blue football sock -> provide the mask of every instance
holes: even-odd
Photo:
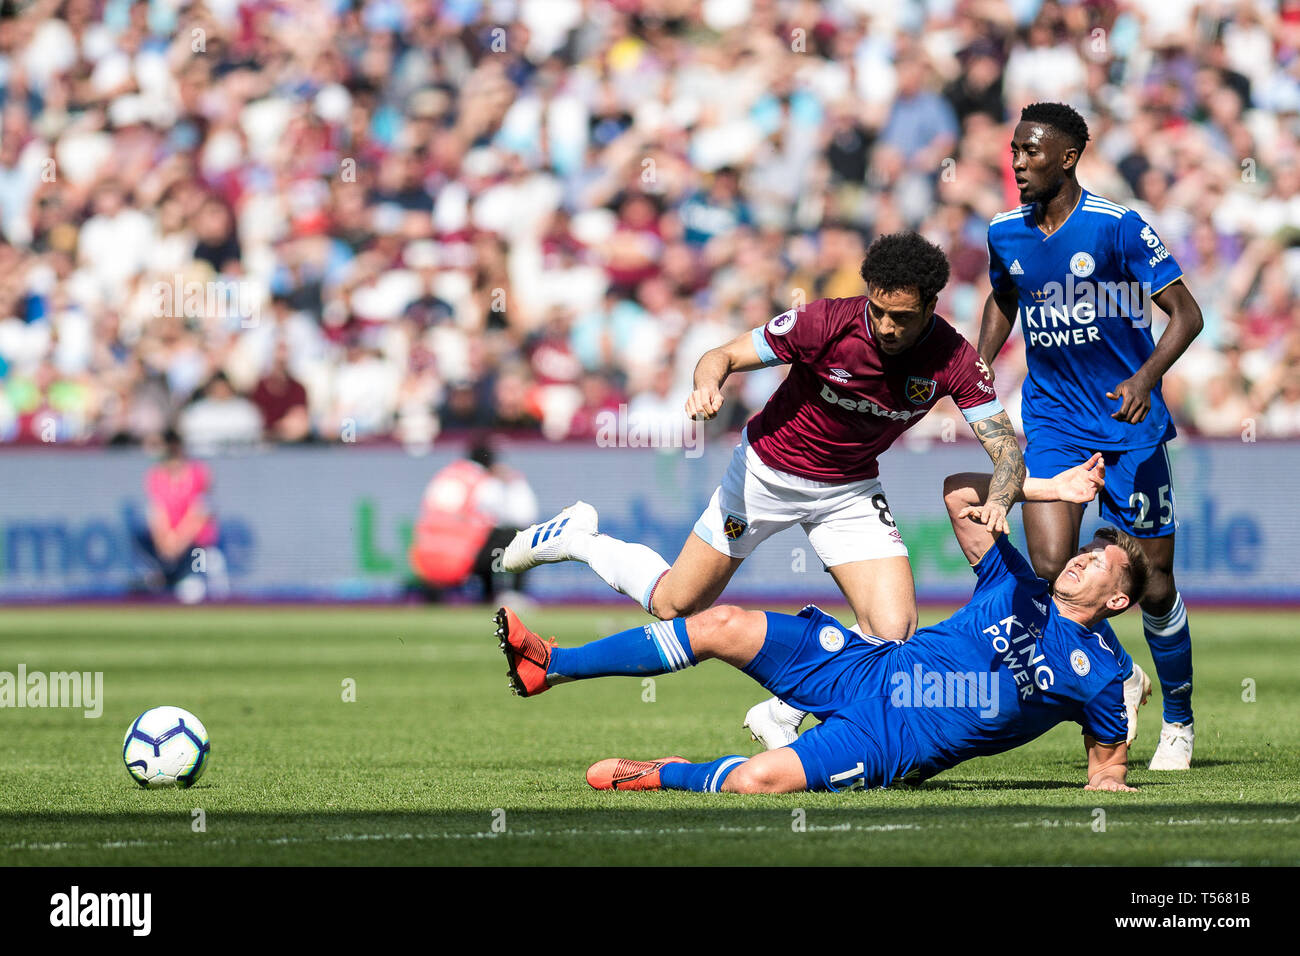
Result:
[[[1144,632],[1153,658],[1162,692],[1163,719],[1167,722],[1188,723],[1192,721],[1192,664],[1191,641],[1186,609],[1180,594],[1177,594],[1173,606],[1168,613],[1157,618],[1143,613]]]
[[[606,676],[634,676],[663,674],[697,664],[686,631],[685,619],[679,618],[671,621],[660,621],[626,630],[580,647],[572,648],[553,648],[547,679],[552,683]]]
[[[737,755],[728,755],[708,763],[679,763],[667,764],[660,769],[660,782],[664,789],[693,791],[698,792],[720,792],[723,784],[729,775],[749,758]]]

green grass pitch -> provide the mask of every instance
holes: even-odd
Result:
[[[1085,793],[1079,728],[1064,724],[1023,749],[962,764],[915,789],[762,797],[676,793],[595,793],[582,779],[588,763],[606,756],[651,757],[675,752],[696,760],[756,751],[740,724],[747,708],[765,695],[761,688],[717,661],[653,682],[615,678],[559,687],[532,701],[510,696],[488,609],[91,608],[6,610],[0,633],[0,671],[103,671],[105,704],[98,720],[68,709],[0,709],[0,864],[11,865],[603,864],[607,865],[774,864],[1300,864],[1300,666],[1290,614],[1191,610],[1196,653],[1197,763],[1189,774],[1147,772],[1159,725],[1158,696],[1143,711],[1129,794]],[[121,759],[122,736],[138,712],[163,703],[191,709],[207,724],[214,745],[208,772],[191,790],[142,791],[129,779]],[[614,608],[538,610],[524,619],[568,645],[647,620],[637,612]],[[1154,673],[1136,613],[1118,619],[1117,630],[1137,661]],[[1254,680],[1255,701],[1242,700],[1245,679]],[[347,680],[355,681],[355,702],[343,701]]]

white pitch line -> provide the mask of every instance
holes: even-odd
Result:
[[[791,832],[783,826],[739,826],[724,825],[715,827],[580,829],[455,832],[334,834],[304,837],[291,836],[248,838],[205,838],[198,840],[138,840],[95,843],[31,843],[26,841],[0,846],[0,853],[27,850],[54,851],[73,849],[120,849],[171,846],[263,845],[270,846],[338,842],[434,840],[465,840],[581,836],[628,837],[677,835],[777,833]],[[1146,822],[1109,819],[1106,827],[1227,826],[1257,825],[1288,826],[1300,824],[1300,816],[1286,818],[1267,818],[1173,819]],[[859,833],[959,829],[971,829],[977,824],[851,824],[821,825],[811,824],[803,832],[855,832]],[[1041,819],[992,824],[1017,828],[1092,827],[1091,821]]]

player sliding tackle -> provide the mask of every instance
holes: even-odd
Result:
[[[1004,515],[1019,495],[1026,469],[1014,430],[991,385],[987,367],[958,332],[933,310],[950,273],[944,252],[915,233],[881,236],[870,246],[861,268],[866,296],[820,300],[784,314],[701,357],[685,413],[699,419],[712,419],[723,405],[722,385],[731,374],[778,364],[790,365],[789,375],[747,427],[718,489],[671,567],[651,548],[599,534],[596,510],[582,501],[519,534],[503,555],[504,570],[517,573],[542,563],[583,560],[614,589],[632,597],[647,611],[665,622],[705,610],[716,601],[745,558],[767,537],[798,523],[844,594],[863,632],[900,641],[916,630],[915,592],[908,554],[878,478],[877,457],[945,395],[951,395],[995,465],[985,504],[992,520]],[[751,709],[744,724],[769,747],[793,741],[803,714],[772,699]]]
[[[1098,632],[1103,621],[1141,600],[1147,576],[1145,553],[1129,536],[1108,527],[1068,562],[1053,586],[1038,577],[1006,537],[1006,513],[985,503],[990,475],[959,474],[946,479],[945,500],[956,537],[978,578],[973,596],[964,608],[941,624],[919,629],[907,642],[853,638],[838,622],[811,605],[796,616],[720,606],[694,616],[640,626],[578,648],[561,648],[529,631],[508,608],[498,611],[498,637],[508,662],[512,689],[530,697],[563,682],[612,675],[658,675],[716,658],[742,670],[770,691],[823,721],[786,746],[749,757],[730,755],[700,764],[673,757],[647,761],[607,758],[587,769],[587,781],[597,789],[655,789],[771,793],[887,786],[893,781],[921,781],[972,757],[994,754],[1025,744],[1064,720],[1081,723],[1088,763],[1086,790],[1126,790],[1128,717],[1123,698],[1123,668],[1117,646]],[[1023,500],[1089,502],[1104,484],[1102,455],[1049,479],[1025,479]]]

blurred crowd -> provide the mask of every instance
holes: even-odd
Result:
[[[914,227],[948,251],[954,275],[938,307],[973,342],[987,288],[985,233],[990,216],[1017,205],[1007,152],[1018,109],[1035,100],[1068,101],[1086,116],[1093,132],[1078,177],[1086,188],[1141,211],[1180,262],[1206,317],[1205,331],[1165,380],[1165,394],[1184,432],[1229,436],[1300,436],[1300,0],[502,0],[32,0],[8,5],[0,36],[0,442],[151,443],[173,426],[198,454],[275,442],[396,440],[420,448],[444,435],[487,428],[590,440],[602,413],[623,406],[646,422],[678,419],[696,360],[705,350],[806,300],[863,293],[858,267],[873,236]],[[783,372],[771,368],[729,381],[724,424],[737,428],[768,396]],[[998,362],[998,389],[1014,417],[1025,362],[1018,332]],[[968,433],[947,402],[909,434],[914,441]]]

